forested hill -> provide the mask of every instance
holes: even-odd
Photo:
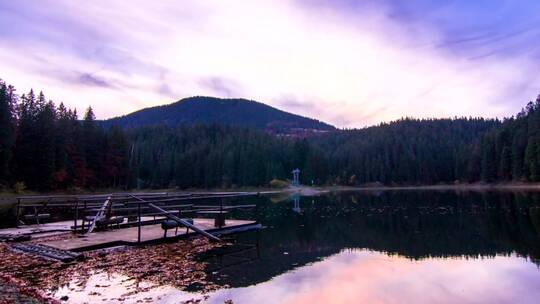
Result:
[[[318,131],[324,131],[335,130],[333,126],[316,120],[289,113],[258,102],[244,99],[224,99],[200,96],[187,98],[171,104],[143,109],[130,114],[105,121],[106,125],[115,125],[123,127],[134,127],[163,124],[170,126],[197,124],[216,124],[232,126],[237,126],[261,129],[277,133],[291,133],[303,129]]]

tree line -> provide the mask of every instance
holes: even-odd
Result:
[[[45,190],[80,188],[196,188],[258,186],[268,185],[270,179],[290,179],[290,170],[300,168],[302,183],[320,185],[357,185],[373,183],[406,185],[463,182],[540,181],[540,97],[534,102],[530,102],[517,116],[502,120],[475,118],[429,119],[407,118],[362,129],[330,131],[322,135],[300,138],[272,135],[261,130],[213,124],[165,125],[144,126],[126,129],[103,124],[96,120],[90,107],[80,120],[76,111],[46,100],[44,93],[34,94],[34,90],[19,96],[13,87],[0,80],[0,185],[7,187],[23,183],[30,189]]]
[[[68,109],[61,103],[57,106],[51,101],[46,99],[42,92],[36,95],[33,90],[20,96],[15,93],[15,88],[0,80],[0,184],[5,187],[16,184],[22,184],[31,189],[42,190],[64,189],[73,187],[88,188],[122,187],[127,171],[127,154],[128,141],[121,129],[113,127],[105,131],[97,123],[91,107],[86,110],[82,121],[79,120],[76,110]]]

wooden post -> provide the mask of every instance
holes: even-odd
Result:
[[[258,228],[256,231],[256,246],[257,258],[260,258],[260,231]]]
[[[141,202],[138,202],[138,243],[142,242],[141,241]]]
[[[220,215],[223,211],[223,203],[224,199],[223,197],[220,201]]]
[[[17,203],[16,220],[16,227],[18,228],[20,225],[20,209],[21,199],[19,198],[17,198]]]
[[[221,227],[225,226],[225,221],[223,213],[223,205],[225,198],[222,198],[220,201],[220,213],[218,214],[219,220],[218,218],[219,223],[218,228],[223,228]]]
[[[79,202],[80,201],[76,200],[75,208],[74,223],[74,230],[77,231],[78,212],[78,208]]]
[[[34,214],[36,221],[36,222],[39,226],[39,218],[38,213],[39,215],[38,209],[35,205],[34,210]]]
[[[87,208],[87,202],[85,199],[84,204],[83,211],[82,222],[81,233],[84,233],[85,225],[86,216]]]

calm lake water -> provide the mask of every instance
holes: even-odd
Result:
[[[258,233],[247,233],[235,236],[238,245],[226,252],[207,254],[199,258],[209,263],[207,270],[211,280],[227,287],[209,294],[205,300],[209,303],[221,303],[230,299],[235,303],[494,303],[540,303],[540,193],[482,192],[385,191],[376,193],[360,192],[338,193],[316,197],[268,197],[250,198],[249,202],[257,201],[258,207],[255,212],[236,212],[232,217],[257,219],[266,227]],[[99,273],[89,279],[87,286],[63,286],[53,292],[58,296],[69,294],[71,303],[83,302],[118,303],[118,299],[133,288],[124,276]],[[122,298],[126,304],[146,300],[164,303],[178,303],[184,300],[203,298],[196,292],[179,291],[171,287],[163,286]],[[93,287],[106,281],[108,286],[97,290]]]
[[[231,287],[212,294],[208,302],[217,304],[231,298],[235,303],[249,303],[255,299],[260,303],[398,303],[540,303],[540,194],[503,192],[467,193],[416,191],[389,192],[375,193],[342,193],[310,198],[304,197],[278,202],[260,202],[257,218],[268,227],[259,234],[260,258],[243,264],[222,269],[215,275]]]

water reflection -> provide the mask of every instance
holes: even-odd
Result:
[[[158,286],[147,283],[139,283],[135,282],[125,275],[117,274],[109,274],[105,272],[101,272],[90,275],[84,283],[75,280],[48,293],[55,298],[69,297],[64,302],[68,304],[91,303],[179,303],[197,299],[202,300],[204,296],[180,291],[170,286]]]
[[[433,258],[417,261],[398,256],[389,256],[385,254],[365,250],[357,251],[348,250],[335,255],[324,260],[282,275],[264,283],[245,288],[237,288],[221,290],[210,296],[209,303],[222,303],[228,299],[233,299],[234,303],[253,303],[254,299],[259,303],[349,303],[536,303],[540,297],[540,272],[534,264],[516,256],[481,259],[454,258],[450,259]]]
[[[291,197],[291,202],[292,200],[293,204],[292,210],[297,213],[300,214],[302,213],[302,210],[300,206],[300,195],[298,194],[296,194]]]
[[[268,227],[260,233],[260,259],[238,268],[232,267],[224,269],[214,276],[216,280],[234,287],[248,286],[266,281],[280,274],[340,252],[344,249],[369,249],[392,254],[397,254],[415,260],[422,260],[426,258],[476,258],[515,255],[525,257],[540,265],[540,196],[536,193],[488,192],[481,193],[473,192],[458,193],[452,192],[404,191],[400,192],[362,193],[341,193],[315,197],[295,197],[279,202],[261,198],[255,218]],[[241,234],[240,239],[243,243],[254,242],[254,238]]]
[[[74,282],[57,290],[53,294],[58,298],[69,293],[68,303],[137,303],[146,302],[169,303],[181,303],[193,300],[202,300],[206,303],[222,303],[232,299],[234,303],[289,303],[293,304],[322,303],[536,303],[540,296],[540,272],[537,266],[523,258],[514,255],[475,259],[465,258],[429,258],[419,261],[400,256],[387,254],[366,250],[346,250],[316,262],[278,276],[266,282],[246,287],[224,289],[205,295],[182,291],[166,286],[136,285],[125,276],[97,274],[90,277],[84,287]]]
[[[224,300],[231,299],[236,303],[273,303],[278,299],[280,303],[536,303],[540,296],[540,278],[538,268],[524,259],[515,256],[484,259],[427,259],[420,262],[397,256],[389,256],[378,252],[360,251],[344,251],[325,260],[277,277],[267,282],[245,288],[237,288],[221,290],[211,296],[209,303],[223,303]]]

